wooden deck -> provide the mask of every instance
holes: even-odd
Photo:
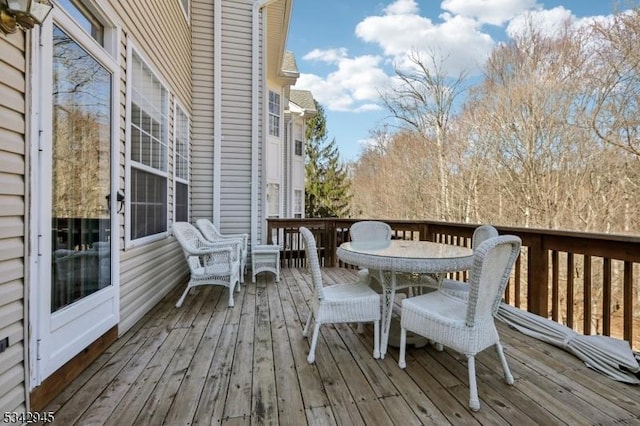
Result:
[[[353,325],[324,326],[317,347],[315,365],[306,362],[309,343],[301,334],[311,292],[308,275],[303,269],[284,269],[280,283],[276,284],[271,274],[260,274],[257,285],[247,283],[237,295],[235,308],[227,308],[226,290],[219,287],[204,287],[193,291],[179,310],[173,306],[183,288],[178,288],[132,329],[123,336],[45,409],[55,411],[55,424],[161,425],[217,424],[234,425],[267,424],[294,425],[393,425],[432,424],[535,425],[640,424],[640,387],[617,383],[590,370],[568,353],[525,336],[503,325],[499,327],[509,363],[516,380],[512,387],[503,381],[497,355],[490,349],[479,355],[476,362],[481,408],[479,412],[469,411],[466,361],[463,356],[448,350],[438,353],[432,345],[422,349],[408,348],[405,372],[397,366],[398,349],[390,347],[385,360],[372,359],[372,326],[359,335]],[[324,269],[328,283],[351,277],[352,272],[344,269]]]

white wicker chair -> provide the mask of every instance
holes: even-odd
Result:
[[[307,359],[309,363],[315,362],[315,352],[320,326],[329,323],[351,323],[374,322],[374,347],[373,356],[377,359],[380,355],[379,345],[380,339],[380,321],[381,317],[380,296],[363,282],[327,286],[323,285],[315,238],[309,229],[301,226],[300,231],[304,239],[307,264],[311,274],[313,289],[313,297],[310,311],[303,330],[303,336],[307,337],[312,318],[316,319],[309,354]]]
[[[480,244],[488,239],[499,236],[499,234],[496,228],[490,225],[481,225],[475,229],[472,238],[472,249],[476,249]],[[469,284],[466,282],[449,279],[444,279],[442,282],[441,287],[454,295],[467,299],[469,290]]]
[[[176,304],[176,307],[180,307],[189,291],[193,287],[203,285],[220,285],[229,288],[229,297],[228,306],[234,306],[233,292],[236,287],[240,288],[240,255],[239,245],[235,243],[223,242],[214,243],[207,241],[195,227],[186,222],[176,222],[173,226],[173,232],[182,247],[184,255],[190,270],[190,279],[184,292]]]
[[[244,233],[232,234],[221,234],[212,222],[208,219],[201,218],[196,220],[196,225],[204,237],[210,242],[231,241],[239,241],[240,245],[241,258],[240,259],[241,264],[240,269],[240,282],[244,284],[244,277],[246,272],[248,247],[248,234]]]
[[[492,238],[479,245],[474,253],[474,262],[470,275],[470,286],[469,299],[465,300],[451,295],[441,290],[403,300],[402,304],[399,367],[406,368],[406,333],[410,331],[446,346],[465,355],[468,360],[468,371],[470,395],[469,407],[476,412],[480,407],[477,389],[475,370],[475,355],[494,344],[501,362],[506,382],[512,385],[514,380],[508,366],[494,321],[494,317],[498,309],[514,263],[520,251],[521,241],[517,236],[506,235]]]
[[[387,247],[390,243],[392,231],[390,226],[386,223],[379,221],[360,221],[351,225],[349,232],[351,241],[354,246],[359,245],[366,246],[370,248],[382,248]]]

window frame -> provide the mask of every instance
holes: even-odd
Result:
[[[266,212],[268,218],[277,218],[281,217],[281,191],[280,184],[276,182],[269,182],[267,185],[266,196],[267,200],[267,207]],[[272,200],[274,193],[272,193],[272,187],[277,191],[275,193],[276,199]],[[275,214],[271,214],[272,207],[276,207],[277,211]]]
[[[294,189],[294,197],[293,195],[294,200],[293,205],[294,203],[293,210],[294,218],[303,218],[304,210],[304,191],[300,189]]]
[[[282,98],[281,94],[273,90],[268,90],[268,134],[273,137],[280,137],[281,133],[281,125],[280,121],[282,114],[281,108],[282,104]]]
[[[178,185],[186,185],[187,196],[186,207],[186,221],[190,221],[190,211],[189,207],[190,197],[190,161],[191,139],[191,118],[185,109],[176,100],[174,103],[174,116],[173,161],[173,189],[173,222],[177,221],[178,212],[177,207],[177,189]],[[179,121],[178,117],[181,112],[184,116],[186,126],[185,133],[186,138],[185,145],[185,151],[184,156],[180,151],[178,145],[181,134],[178,128]],[[184,157],[186,172],[186,177],[178,176],[178,162]]]
[[[140,50],[135,47],[129,39],[127,46],[127,79],[126,83],[127,91],[125,134],[126,145],[125,156],[125,248],[141,246],[170,236],[169,225],[169,151],[171,142],[169,133],[170,105],[171,94],[166,83],[164,82],[150,62]],[[150,73],[153,78],[165,95],[160,110],[164,121],[161,125],[161,131],[164,135],[164,144],[166,151],[163,160],[164,171],[132,159],[132,137],[133,81],[133,67],[134,55]],[[136,238],[132,236],[133,227],[132,202],[133,184],[132,180],[133,169],[164,178],[165,182],[164,193],[164,210],[165,222],[163,231]]]

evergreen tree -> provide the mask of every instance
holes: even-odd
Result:
[[[323,108],[318,102],[314,101],[318,113],[307,122],[306,134],[305,161],[305,217],[346,217],[351,197],[349,183],[346,169],[339,159],[339,153],[334,139],[327,143],[326,119]]]

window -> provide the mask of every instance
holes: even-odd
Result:
[[[189,118],[182,108],[176,105],[175,112],[175,185],[174,201],[175,205],[175,221],[188,221],[188,210],[189,158],[188,154],[189,146]]]
[[[300,156],[304,155],[303,154],[303,145],[301,140],[295,140],[295,155]]]
[[[131,96],[129,129],[130,133],[130,212],[130,239],[133,240],[167,231],[167,161],[168,139],[168,92],[137,54],[133,51],[131,63]]]
[[[269,134],[273,136],[280,137],[280,94],[269,90]]]
[[[301,190],[294,190],[294,217],[297,218],[302,218],[303,206],[303,191]]]
[[[268,217],[279,217],[279,185],[274,183],[267,184],[267,189]]]
[[[100,45],[104,45],[104,27],[100,22],[80,0],[58,0],[59,5],[72,16],[73,20],[97,41]]]

